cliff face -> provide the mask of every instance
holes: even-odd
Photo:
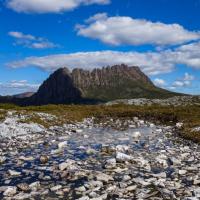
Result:
[[[140,98],[144,97],[149,98],[157,98],[170,97],[175,95],[175,94],[165,90],[155,87],[149,78],[137,67],[129,67],[125,65],[117,65],[110,67],[105,67],[101,69],[95,69],[91,71],[80,69],[75,69],[71,72],[66,68],[61,68],[54,72],[40,87],[37,93],[30,97],[25,100],[26,104],[42,105],[43,104],[55,104],[76,103],[92,101],[95,102],[101,102],[119,99],[125,99]]]
[[[101,69],[95,69],[92,71],[86,71],[82,69],[74,69],[72,72],[72,78],[76,86],[80,88],[87,88],[99,86],[100,87],[112,87],[116,85],[120,85],[123,84],[125,79],[134,81],[138,81],[153,85],[149,78],[143,73],[141,71],[138,67],[129,67],[125,65],[115,65],[117,66],[108,67],[104,67]]]
[[[144,88],[148,87],[155,88],[155,87],[149,78],[137,67],[129,67],[126,65],[116,65],[111,67],[105,67],[101,69],[95,69],[92,71],[88,71],[81,69],[74,69],[71,74],[73,81],[77,88],[79,88],[82,94],[82,97],[86,98],[95,99],[106,101],[111,100],[122,98],[127,98],[144,97],[146,92],[144,92]]]

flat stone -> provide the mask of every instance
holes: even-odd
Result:
[[[67,141],[63,141],[65,142],[61,142],[58,144],[58,148],[61,149],[67,147],[68,143]]]
[[[135,131],[134,133],[133,131],[132,137],[136,140],[138,140],[142,135],[139,131]]]
[[[16,194],[17,192],[17,187],[13,186],[8,186],[6,190],[4,191],[3,195],[6,196],[12,196]]]
[[[64,162],[60,164],[59,163],[59,168],[62,172],[63,171],[68,167],[68,164]]]
[[[193,182],[194,185],[199,185],[200,183],[200,179],[197,180],[196,178]]]
[[[116,159],[115,158],[111,158],[111,159],[106,160],[106,164],[105,167],[108,168],[114,168],[116,165]]]
[[[30,190],[30,188],[28,184],[26,183],[21,183],[17,185],[17,188],[22,191],[26,192]]]
[[[92,188],[97,187],[101,187],[99,188],[103,187],[103,182],[101,181],[91,181],[88,183]]]
[[[165,172],[164,172],[157,174],[153,174],[154,177],[161,178],[166,178],[167,176]]]
[[[12,170],[8,170],[9,175],[12,176],[20,176],[21,174],[21,172],[16,171]]]
[[[131,177],[129,175],[124,175],[123,180],[123,181],[127,181],[131,180]]]
[[[62,185],[58,185],[56,186],[55,186],[49,189],[52,191],[53,192],[54,192],[58,190],[62,189]]]
[[[123,153],[119,152],[117,152],[116,156],[116,160],[120,162],[129,161],[133,160],[133,157]]]
[[[130,192],[137,190],[135,189],[137,189],[137,185],[131,185],[133,186],[129,186],[125,189]]]
[[[30,157],[21,156],[20,155],[19,160],[27,161],[31,161],[34,160],[34,157],[30,156]]]
[[[115,180],[113,178],[113,177],[110,176],[106,174],[101,173],[97,175],[96,176],[97,180],[100,181],[107,182]]]
[[[89,200],[91,199],[87,196],[83,196],[85,197],[82,197],[76,200]]]
[[[180,170],[178,171],[179,175],[184,175],[188,172],[185,170]]]
[[[30,199],[31,198],[31,194],[20,192],[22,193],[20,193],[13,197],[13,199],[17,200],[21,200]]]
[[[95,154],[96,152],[96,150],[91,148],[87,149],[86,153],[89,155]]]
[[[41,155],[43,156],[39,156],[41,157],[39,158],[41,163],[44,164],[48,162],[49,161],[49,157],[45,155]]]
[[[75,189],[77,190],[75,191],[81,192],[85,192],[86,190],[87,189],[83,186],[80,187]]]
[[[196,197],[200,198],[200,188],[198,188],[194,189],[195,198]]]
[[[34,182],[29,185],[30,189],[35,190],[35,189],[39,189],[40,187],[40,182],[38,181],[36,182]]]
[[[126,153],[130,148],[129,146],[125,145],[117,145],[116,148],[116,152]]]
[[[5,156],[0,156],[0,164],[3,164],[7,159]]]

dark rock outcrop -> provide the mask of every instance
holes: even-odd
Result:
[[[78,88],[74,85],[71,75],[70,71],[66,68],[61,68],[54,72],[40,87],[37,93],[34,94],[30,99],[31,104],[37,104],[35,105],[46,104],[61,104],[78,102],[81,98],[81,93]]]

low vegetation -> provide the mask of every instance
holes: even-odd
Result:
[[[0,121],[4,119],[5,119],[5,117],[6,111],[4,109],[0,109]]]
[[[88,117],[95,117],[97,120],[102,121],[107,118],[131,118],[135,116],[151,121],[155,123],[160,124],[174,125],[178,122],[183,122],[184,125],[180,133],[184,138],[190,139],[196,142],[200,142],[200,132],[195,132],[191,130],[196,127],[200,127],[200,105],[196,105],[176,106],[178,107],[170,106],[160,106],[158,105],[144,106],[122,105],[124,104],[108,106],[104,105],[55,105],[37,106],[21,107],[10,104],[0,104],[0,119],[3,119],[5,115],[5,110],[15,110],[20,113],[22,112],[28,114],[30,117],[23,122],[34,122],[38,123],[47,127],[55,124],[57,125],[69,122],[73,122],[80,121]],[[37,113],[38,112],[43,112],[54,115],[58,118],[56,120],[48,121],[43,120],[33,113]]]

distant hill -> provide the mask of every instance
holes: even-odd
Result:
[[[149,78],[141,71],[139,67],[129,67],[123,64],[121,65],[117,65],[110,67],[110,66],[99,69],[95,69],[91,71],[80,69],[74,69],[72,72],[66,68],[60,68],[50,75],[48,79],[41,85],[36,93],[25,93],[13,96],[5,97],[0,97],[0,102],[13,102],[18,104],[27,105],[59,104],[80,103],[90,103],[105,102],[120,99],[148,98],[152,99],[155,98],[167,98],[175,96],[180,96],[183,94],[175,93],[171,92],[160,88],[155,86]]]
[[[25,98],[33,96],[35,93],[33,92],[24,92],[26,93],[16,94],[18,95],[13,95],[14,98]]]
[[[34,92],[27,92],[19,94],[15,95],[5,96],[0,96],[0,103],[13,103],[21,105],[24,105],[29,104],[29,99],[32,95],[33,97]]]

